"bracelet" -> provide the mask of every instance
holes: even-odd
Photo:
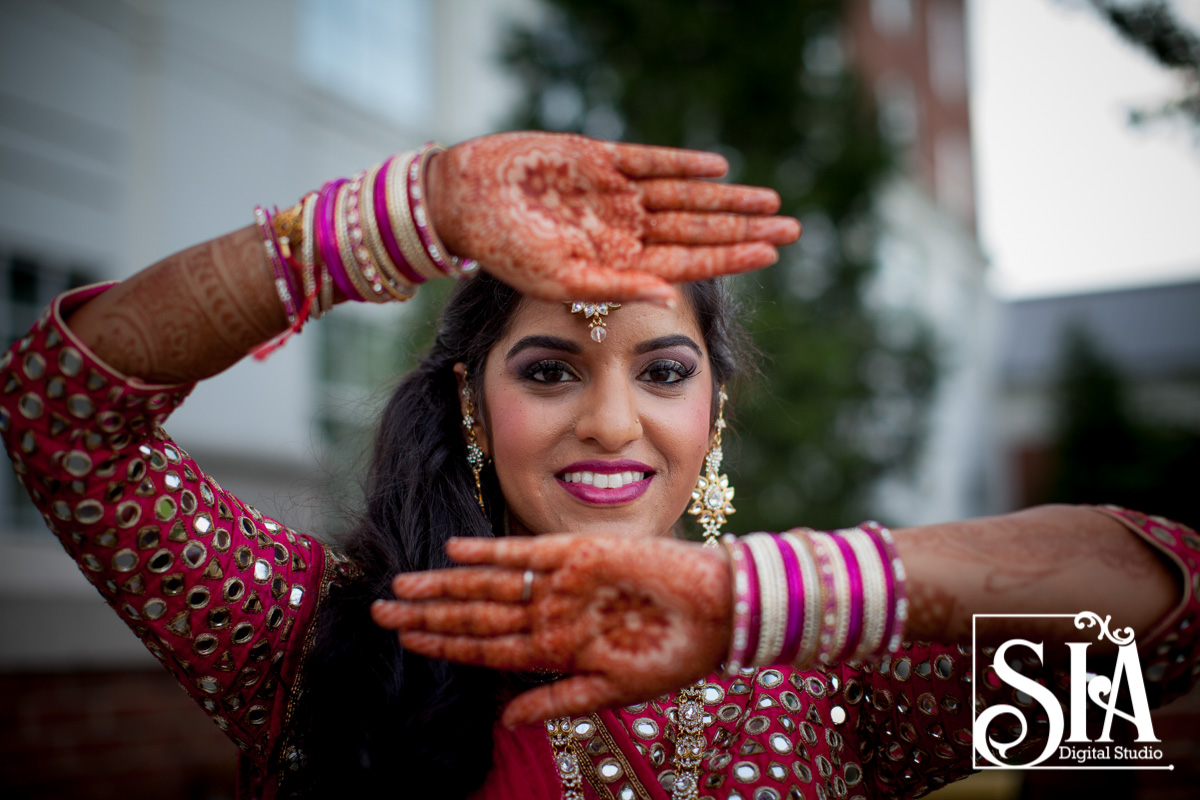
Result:
[[[802,579],[800,564],[795,552],[781,534],[770,534],[779,553],[786,578],[788,603],[785,633],[778,658],[779,663],[790,663],[795,660],[800,648],[803,628],[805,620],[804,605],[807,588]]]
[[[807,667],[816,660],[823,602],[823,595],[819,581],[815,557],[812,552],[805,534],[788,532],[783,535],[783,540],[792,550],[800,566],[803,584],[806,588],[802,606],[804,616],[801,637],[797,652],[789,663],[799,667]]]
[[[364,300],[350,282],[337,240],[335,223],[336,197],[347,181],[344,177],[325,184],[320,191],[315,222],[316,227],[315,236],[317,255],[336,286],[348,299],[360,301]]]
[[[430,141],[419,151],[417,156],[409,165],[407,189],[413,223],[426,253],[435,266],[444,273],[460,279],[468,277],[478,269],[478,263],[471,259],[460,259],[448,252],[438,236],[426,211],[424,200],[425,192],[424,188],[427,165],[433,157],[445,152],[445,148]]]
[[[386,182],[386,203],[390,224],[402,254],[412,269],[425,279],[433,279],[444,277],[444,273],[432,262],[420,239],[413,221],[407,187],[408,173],[417,156],[416,150],[397,157],[400,163],[394,163],[389,170]]]
[[[746,661],[749,652],[752,609],[752,605],[758,603],[757,593],[751,586],[752,580],[749,569],[753,561],[748,557],[746,545],[727,533],[720,542],[729,552],[733,569],[734,604],[733,609],[733,631],[729,656],[726,660],[725,671],[726,676],[731,676],[738,672]]]
[[[876,522],[868,521],[858,527],[872,539],[880,554],[883,565],[888,599],[887,603],[888,615],[884,637],[886,651],[893,652],[900,648],[908,614],[908,601],[906,595],[906,575],[903,564],[895,547],[893,536],[889,530]]]
[[[350,283],[354,286],[358,295],[368,302],[379,303],[386,302],[388,297],[377,277],[375,269],[368,261],[369,255],[362,243],[362,234],[357,206],[358,200],[357,190],[361,185],[363,175],[361,171],[337,191],[334,206],[335,233],[340,256]]]
[[[275,230],[272,224],[271,215],[261,206],[254,206],[254,214],[256,223],[262,238],[265,252],[273,273],[276,292],[284,307],[289,326],[294,325],[298,318],[298,310],[295,302],[296,288],[289,270],[281,254]]]
[[[899,647],[907,617],[904,570],[889,530],[869,521],[856,528],[825,532],[801,528],[782,534],[755,533],[739,539],[727,536],[721,541],[730,553],[733,582],[733,631],[724,673],[731,675],[748,666],[789,663],[798,668],[874,659]]]
[[[383,162],[376,173],[372,188],[372,203],[374,211],[374,224],[379,233],[380,240],[387,258],[403,278],[415,286],[425,281],[425,277],[414,271],[401,250],[396,238],[388,208],[388,175],[398,156],[391,156]]]

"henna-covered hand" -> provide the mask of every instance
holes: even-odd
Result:
[[[584,299],[665,299],[672,296],[668,284],[761,268],[777,261],[776,247],[794,242],[801,232],[794,218],[776,216],[780,197],[770,189],[721,184],[702,179],[723,176],[728,166],[717,154],[668,148],[603,142],[576,135],[523,132],[487,136],[458,144],[431,162],[429,177],[433,220],[440,236],[453,252],[478,259],[487,270],[525,294],[551,300]]]
[[[724,551],[672,539],[638,539],[573,535],[545,535],[531,538],[452,540],[446,550],[456,561],[474,566],[399,575],[393,585],[398,601],[377,601],[371,611],[376,624],[399,631],[403,646],[428,656],[511,671],[551,670],[567,677],[518,695],[504,711],[503,723],[513,725],[647,699],[673,690],[712,672],[726,655],[731,631],[731,571]],[[522,602],[523,574],[531,569],[535,576],[529,601]]]

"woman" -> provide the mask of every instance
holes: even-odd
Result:
[[[500,797],[756,797],[914,794],[969,773],[971,762],[970,662],[955,645],[970,641],[971,613],[1095,611],[1137,631],[1156,700],[1186,687],[1195,638],[1196,537],[1184,528],[1124,511],[1058,508],[887,534],[869,526],[836,537],[803,531],[710,549],[671,537],[681,513],[696,504],[714,531],[732,499],[718,470],[726,383],[736,376],[740,356],[728,301],[714,282],[669,285],[767,265],[799,232],[770,191],[708,183],[725,168],[718,156],[541,134],[507,134],[399,157],[347,183],[332,182],[291,211],[178,254],[116,286],[84,289],[63,297],[3,362],[0,427],[20,478],[84,573],[242,751],[240,796],[418,795]],[[369,482],[366,512],[354,535],[335,550],[289,529],[224,493],[159,427],[191,385],[347,296],[377,301],[408,296],[422,278],[470,269],[475,258],[492,274],[465,280],[453,296],[433,351],[399,387],[384,414]],[[907,570],[909,639],[947,643],[907,645],[879,663],[890,633],[901,639],[904,579]],[[731,651],[759,667],[716,676]],[[1008,699],[1011,688],[981,684],[984,701]],[[571,298],[612,298],[623,305],[589,304],[572,314]],[[793,614],[793,606],[820,600],[831,613]],[[781,563],[775,582],[746,575]],[[869,663],[816,657],[862,653]],[[999,642],[1028,628],[992,631]],[[771,590],[755,600],[746,586]]]

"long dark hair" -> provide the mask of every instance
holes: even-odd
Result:
[[[402,650],[394,633],[377,628],[369,619],[368,608],[374,599],[391,597],[390,581],[398,573],[451,566],[443,547],[450,536],[492,536],[503,529],[504,502],[492,469],[484,469],[483,486],[487,518],[477,505],[473,476],[467,462],[454,364],[464,362],[476,397],[483,397],[481,379],[487,354],[504,335],[522,296],[486,274],[460,284],[446,303],[436,341],[417,367],[402,380],[384,410],[367,479],[365,513],[341,546],[357,576],[334,589],[320,614],[316,636],[303,679],[304,687],[296,722],[301,754],[292,759],[297,778],[284,780],[287,792],[321,797],[335,794],[365,797],[427,796],[462,797],[481,785],[491,765],[493,725],[497,714],[500,676],[491,671],[430,659]],[[727,288],[716,281],[687,284],[683,291],[694,312],[710,357],[714,388],[732,382],[749,362],[751,352]]]

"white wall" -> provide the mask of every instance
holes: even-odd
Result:
[[[432,0],[435,102],[429,119],[397,120],[311,85],[298,73],[294,34],[301,2],[288,0],[59,0],[51,2],[14,1],[0,9],[0,246],[27,250],[57,261],[90,265],[101,279],[121,279],[171,252],[250,223],[254,204],[289,206],[308,190],[429,139],[451,142],[487,132],[499,125],[518,91],[494,58],[499,32],[509,19],[536,16],[537,0]],[[320,435],[311,426],[318,406],[317,333],[305,332],[264,363],[248,360],[201,386],[166,428],[209,471],[240,496],[299,528],[321,513],[298,497],[323,481]],[[48,534],[17,537],[0,534],[0,666],[141,661],[144,654],[114,615],[101,614],[100,601]],[[343,309],[391,324],[403,308]]]

